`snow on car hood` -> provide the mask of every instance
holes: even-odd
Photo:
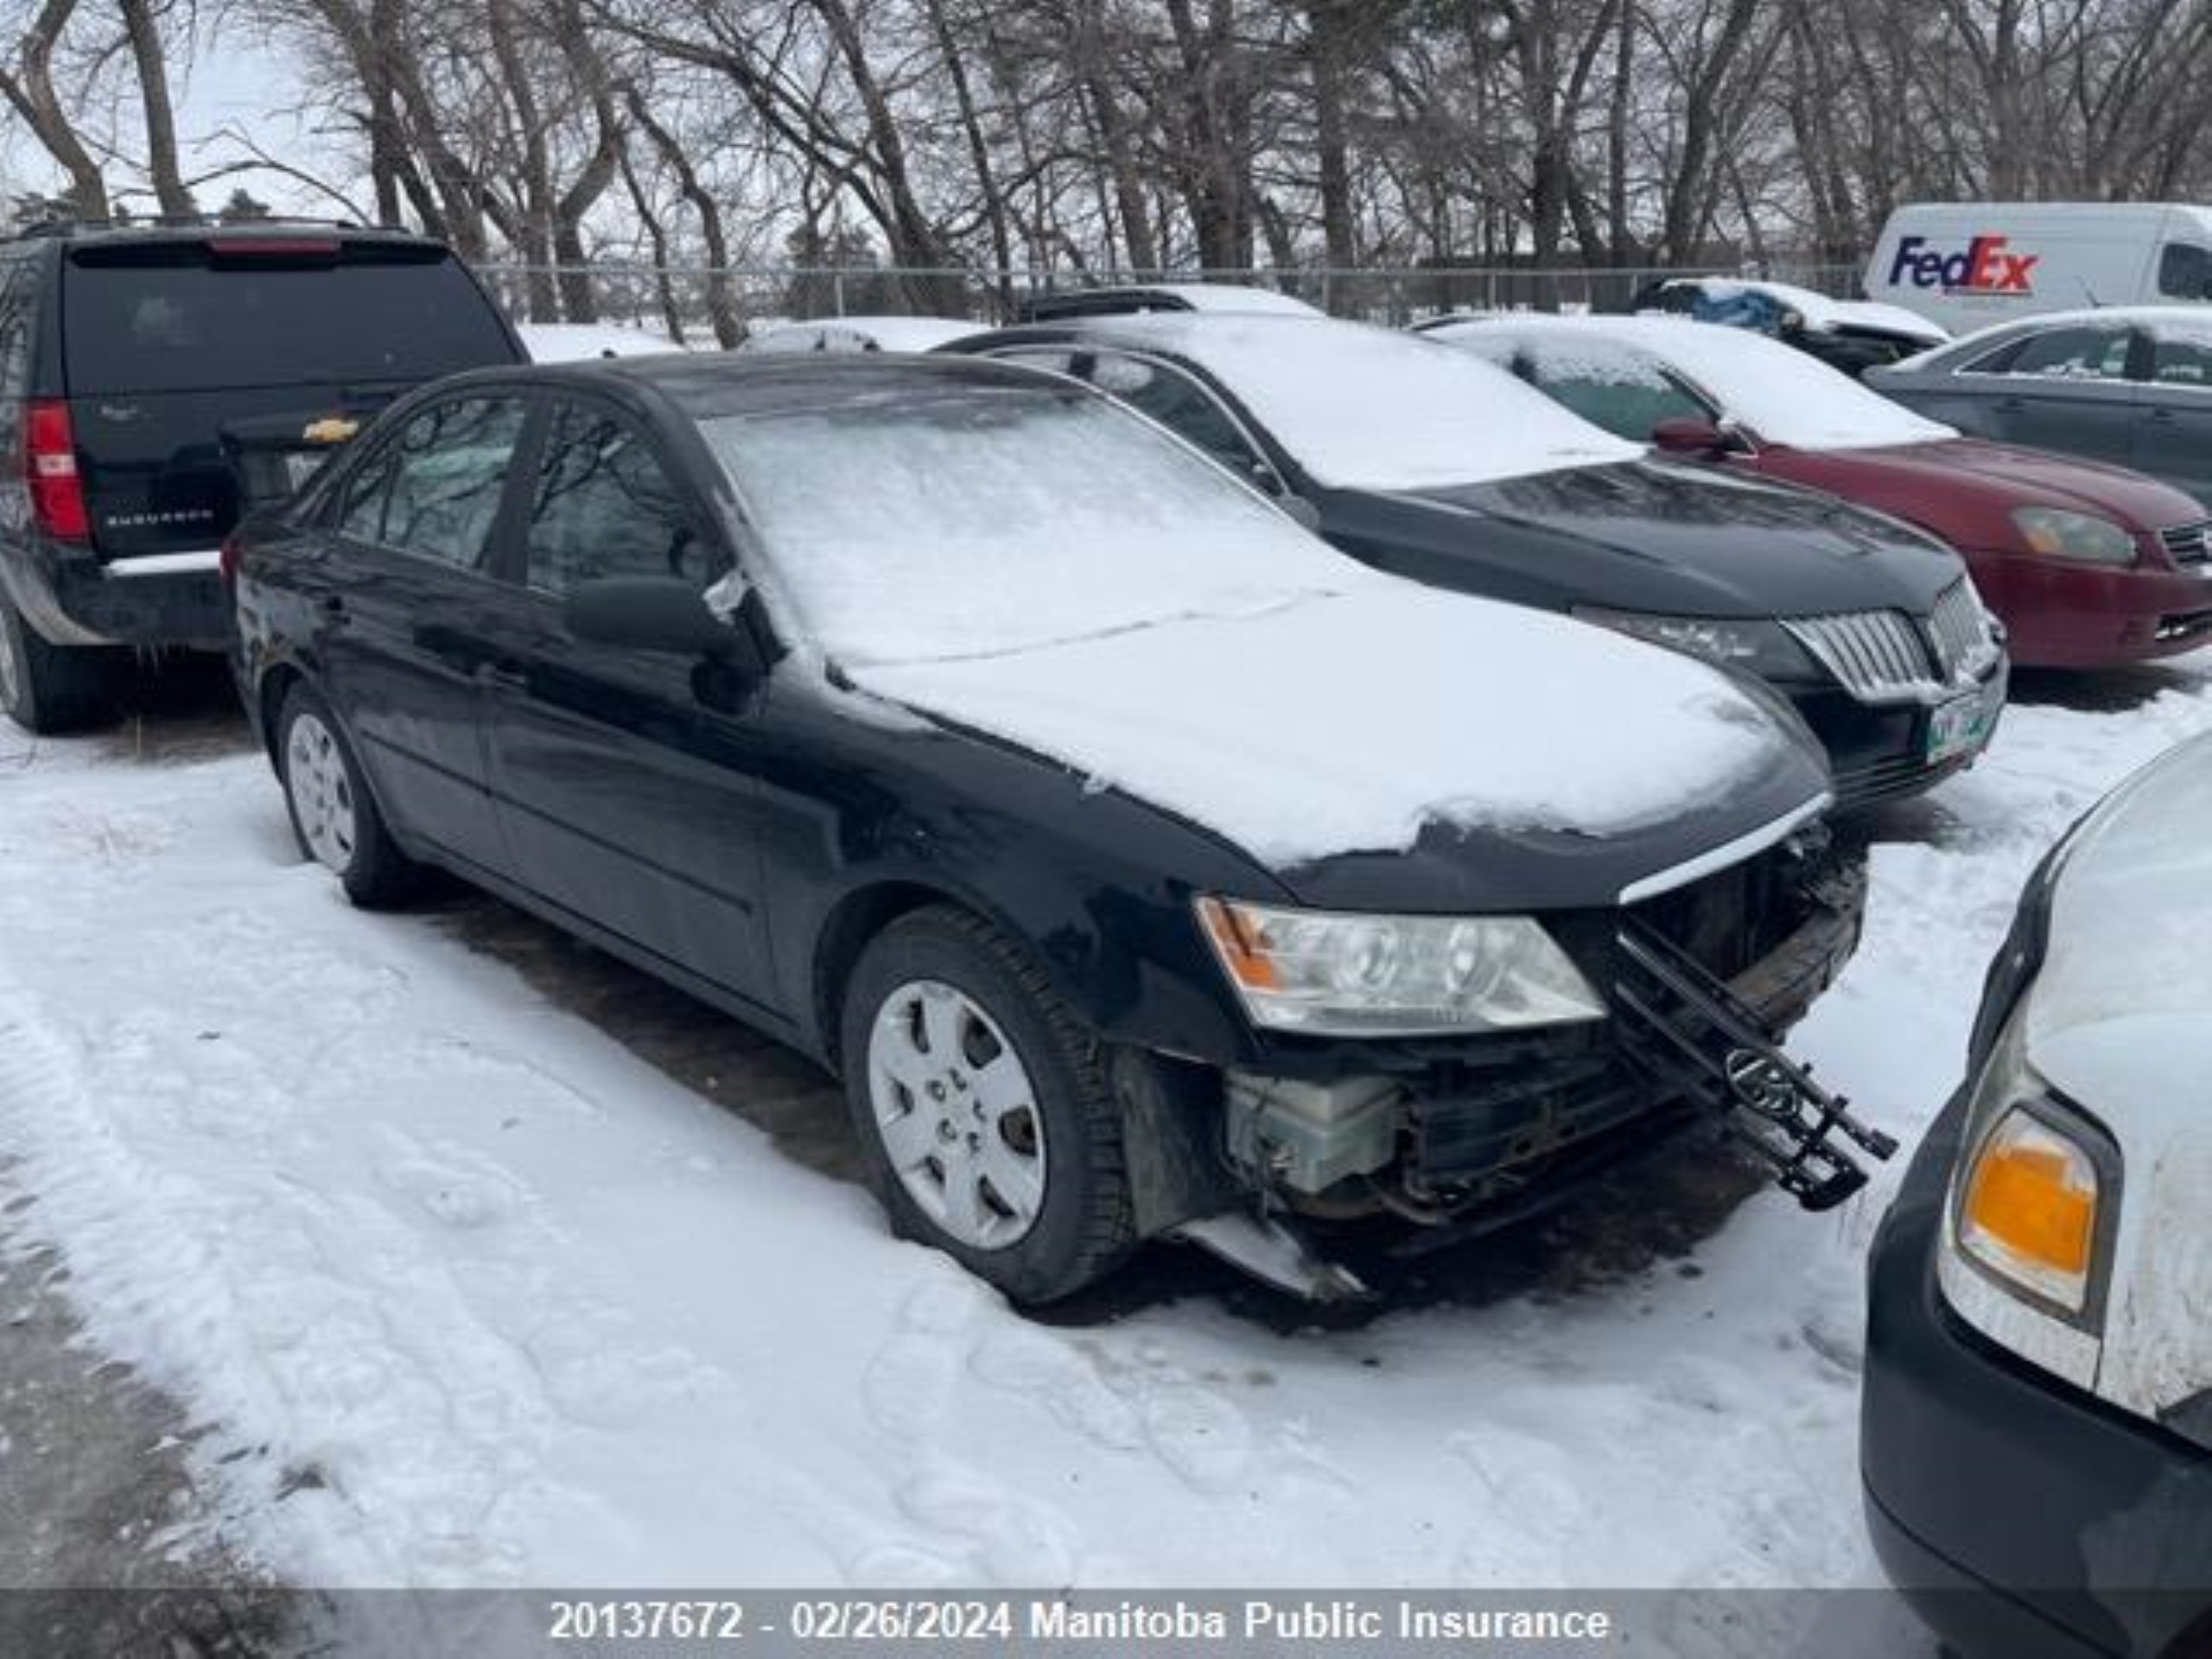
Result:
[[[1190,617],[994,655],[866,665],[849,671],[861,688],[937,717],[1000,737],[1221,834],[1278,872],[1342,854],[1407,850],[1429,823],[1615,836],[1725,798],[1777,764],[1794,743],[1770,716],[1721,675],[1689,659],[1557,617],[1379,578],[1333,594],[1298,596],[1259,613]]]
[[[2212,1122],[2202,1086],[2212,1066],[2212,736],[2195,741],[2137,776],[2086,822],[2065,852],[2052,887],[2044,959],[2024,1008],[2027,1057],[2040,1076],[2110,1130],[2123,1152],[2120,1230],[2097,1391],[2133,1409],[2155,1416],[2212,1386]]]

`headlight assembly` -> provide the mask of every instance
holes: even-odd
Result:
[[[1819,671],[1803,648],[1779,623],[1772,620],[1677,617],[1583,607],[1573,613],[1578,619],[1724,666],[1739,668],[1762,678],[1808,678]]]
[[[1306,911],[1208,897],[1196,901],[1202,929],[1255,1025],[1275,1030],[1336,1037],[1398,1037],[1481,1033],[1601,1019],[1606,1004],[1538,922],[1524,917],[1392,916]]]
[[[1951,1306],[1986,1334],[2054,1372],[2078,1381],[2094,1375],[2122,1194],[2122,1154],[2107,1129],[2053,1090],[2026,1060],[2026,1007],[2018,1007],[1980,1068],[1951,1182],[1940,1275]]]
[[[2137,549],[2133,536],[2120,524],[2095,516],[2053,508],[2027,507],[2015,510],[2011,517],[2027,544],[2035,552],[2053,557],[2099,565],[2127,566],[2136,563]]]
[[[1958,1247],[1982,1267],[2030,1294],[2078,1316],[2087,1310],[2104,1194],[2097,1161],[2085,1145],[2064,1128],[2028,1108],[2016,1105],[2006,1110],[1972,1153],[1961,1174],[1956,1214]]]

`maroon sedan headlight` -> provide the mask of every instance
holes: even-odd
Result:
[[[2110,566],[2126,566],[2135,563],[2139,552],[2133,535],[2117,523],[2096,516],[2054,508],[2026,507],[2015,510],[2011,517],[2029,547],[2037,553],[2081,563]]]

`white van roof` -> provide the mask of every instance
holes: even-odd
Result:
[[[1901,205],[1891,214],[1891,226],[1909,216],[1999,216],[2014,224],[2052,227],[2094,220],[2107,230],[2119,223],[2154,224],[2175,215],[2185,216],[2212,235],[2212,207],[2187,203],[2140,203],[2037,201],[1968,201],[1916,202]]]

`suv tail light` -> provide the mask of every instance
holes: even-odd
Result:
[[[226,583],[235,584],[241,560],[242,549],[238,535],[234,531],[224,537],[220,546],[219,558],[219,568],[221,579]]]
[[[79,473],[67,404],[59,400],[33,400],[25,406],[23,433],[24,466],[35,527],[41,533],[60,540],[83,542],[90,540],[90,519],[82,478]]]

